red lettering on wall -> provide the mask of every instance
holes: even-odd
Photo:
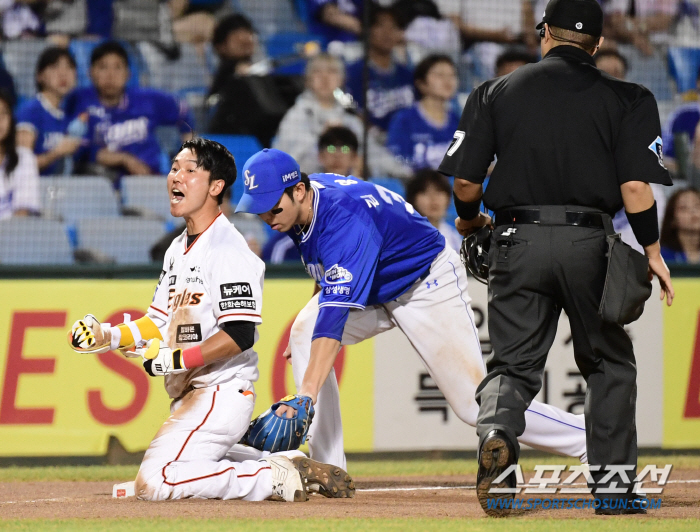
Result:
[[[97,356],[101,363],[106,367],[130,381],[134,388],[134,393],[131,402],[123,408],[115,409],[106,406],[102,399],[102,391],[98,389],[88,390],[87,401],[89,410],[94,419],[105,425],[121,425],[129,422],[136,418],[144,408],[148,397],[149,389],[148,377],[144,370],[131,362],[118,352],[108,351]],[[123,322],[123,312],[130,313],[132,321],[144,316],[143,311],[125,309],[108,317],[105,322],[116,324]]]
[[[294,320],[293,318],[285,329],[278,343],[273,362],[272,383],[272,396],[277,400],[281,398],[294,393],[295,392],[288,392],[286,386],[286,372],[288,368],[291,372],[291,367],[283,356],[284,352],[288,346],[290,333]],[[334,365],[337,380],[340,385],[344,366],[345,350],[344,345],[337,355]]]
[[[53,424],[54,408],[18,408],[15,404],[20,374],[53,374],[55,366],[55,358],[23,358],[23,350],[26,330],[32,328],[65,327],[66,311],[61,312],[14,312],[12,321],[0,410],[0,424]]]
[[[696,335],[693,353],[693,359],[691,363],[691,368],[685,406],[684,418],[700,418],[700,314],[699,312],[696,328]]]

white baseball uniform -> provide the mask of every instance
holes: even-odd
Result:
[[[182,373],[165,376],[165,388],[172,399],[171,414],[154,438],[147,450],[136,480],[136,496],[148,500],[202,498],[264,500],[272,495],[272,481],[268,462],[253,460],[235,462],[227,459],[227,454],[246,432],[252,416],[255,399],[253,382],[258,379],[257,353],[251,348],[240,354]],[[165,256],[164,266],[148,315],[157,324],[166,344],[173,349],[193,347],[217,333],[223,323],[237,320],[261,323],[264,264],[248,247],[243,237],[223,215],[219,214],[207,228],[188,247],[186,232],[174,240]]]
[[[402,330],[419,354],[430,374],[459,418],[475,427],[479,408],[475,400],[476,388],[485,375],[485,370],[467,288],[467,276],[456,252],[446,247],[435,259],[430,268],[429,274],[397,299],[388,303],[359,309],[351,309],[343,331],[341,345],[352,345],[397,326]],[[572,415],[552,406],[533,401],[526,413],[527,428],[518,441],[538,449],[586,460],[586,442],[583,416]],[[314,459],[345,468],[346,462],[343,447],[343,438],[338,385],[333,369],[320,391],[315,409],[316,413],[309,432],[310,456]],[[312,337],[319,312],[319,295],[315,295],[295,319],[290,336],[293,372],[297,389],[301,385],[309,360]]]

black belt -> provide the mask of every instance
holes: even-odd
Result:
[[[534,224],[557,225],[565,225],[604,229],[605,225],[603,219],[604,213],[568,211],[560,213],[563,215],[556,219],[550,218],[543,221],[540,209],[509,209],[495,212],[495,225],[516,224]]]

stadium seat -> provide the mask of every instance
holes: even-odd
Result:
[[[118,216],[120,211],[117,197],[110,180],[103,177],[89,177],[40,177],[40,184],[43,214],[47,217],[60,219],[66,222],[74,222],[83,218],[111,217]]]
[[[73,255],[67,234],[63,224],[57,221],[37,218],[25,218],[19,217],[0,222],[0,264],[27,265],[68,265],[73,264]]]
[[[166,178],[161,176],[126,176],[122,179],[121,188],[123,204],[125,208],[135,209],[147,217],[157,217],[166,221],[174,221],[175,219],[170,214],[170,203],[167,191]]]
[[[169,60],[162,51],[150,42],[139,42],[137,47],[144,61],[148,72],[149,86],[158,89],[175,93],[186,93],[191,91],[200,92],[206,92],[210,84],[210,75],[204,60],[199,57],[194,46],[187,44],[180,44],[180,57],[175,60]]]
[[[643,55],[634,45],[624,44],[620,44],[618,47],[619,52],[627,59],[629,66],[627,77],[627,81],[637,83],[642,85],[649,89],[659,101],[669,100],[673,98],[673,90],[667,62],[667,57],[663,55],[658,51],[650,56]]]
[[[368,180],[372,183],[381,186],[404,197],[405,197],[405,189],[402,181],[397,178],[385,177],[375,177]]]
[[[237,204],[241,197],[244,189],[241,177],[242,173],[242,169],[247,159],[263,148],[255,136],[243,135],[223,135],[205,134],[204,136],[225,146],[234,156],[238,172],[237,178],[232,191],[232,203]]]
[[[151,262],[149,250],[166,232],[165,224],[160,221],[143,219],[135,217],[117,217],[115,218],[88,218],[80,220],[77,227],[78,247],[82,250],[89,250],[96,251],[115,260],[116,264],[146,264]]]
[[[38,58],[45,48],[49,46],[50,42],[40,39],[16,40],[6,41],[2,45],[3,60],[8,71],[13,77],[17,94],[25,98],[32,98],[36,93],[35,69]]]
[[[679,93],[683,93],[687,91],[696,89],[698,72],[700,68],[700,49],[696,48],[670,47],[668,51],[668,66],[669,72],[676,84],[676,88]]]
[[[321,46],[324,38],[307,33],[293,32],[283,32],[269,36],[265,41],[265,46],[268,56],[273,59],[282,59],[283,63],[272,71],[277,74],[298,75],[303,74],[306,62],[302,57],[296,58],[292,57],[303,52],[304,45],[310,42],[314,42]]]
[[[77,87],[86,87],[91,85],[89,74],[90,68],[90,60],[93,50],[99,45],[101,41],[73,39],[69,45],[69,49],[76,61],[77,67]],[[121,42],[127,52],[129,57],[130,77],[127,83],[128,87],[135,87],[139,86],[140,75],[141,71],[141,60],[132,47],[127,43]]]

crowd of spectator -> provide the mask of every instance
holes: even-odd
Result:
[[[10,64],[0,65],[0,217],[42,215],[41,176],[105,176],[119,195],[123,177],[164,175],[179,140],[210,132],[253,136],[257,145],[276,147],[293,155],[305,173],[325,172],[369,178],[399,191],[458,248],[460,238],[451,226],[451,181],[435,171],[453,138],[464,98],[480,82],[539,60],[539,38],[533,27],[547,0],[279,0],[275,2],[229,0],[0,0],[1,31],[4,42],[39,40],[46,46],[34,57],[36,91],[19,90]],[[700,169],[700,0],[600,0],[606,14],[605,43],[595,58],[597,67],[608,75],[637,82],[651,71],[676,89],[668,98],[664,87],[650,86],[661,103],[665,163],[674,173],[678,184],[672,190],[654,189],[663,226],[665,256],[668,261],[699,263]],[[299,258],[283,235],[269,235],[255,219],[230,217],[244,229],[250,245],[270,263]],[[166,67],[191,56],[202,71],[180,73],[186,82],[151,86],[142,44],[153,46]],[[623,213],[617,214],[615,227],[633,242]],[[92,43],[82,69],[76,41]],[[691,68],[696,87],[684,87],[680,77]],[[297,26],[283,27],[274,23],[291,13]],[[368,21],[366,62],[362,52],[364,19]]]

